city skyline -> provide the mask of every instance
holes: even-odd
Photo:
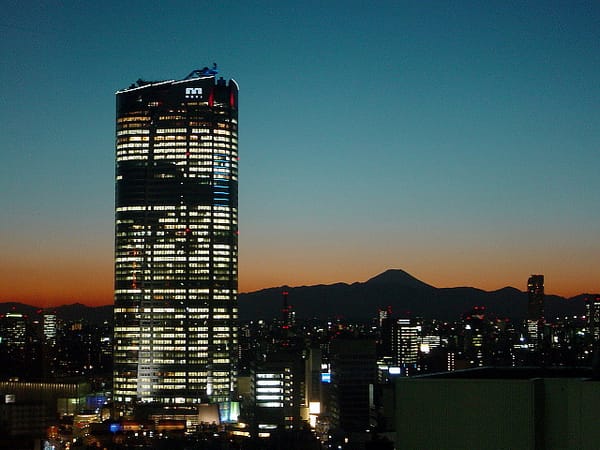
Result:
[[[598,23],[600,8],[595,2],[506,5],[469,3],[429,6],[408,2],[381,2],[376,9],[357,2],[293,5],[239,5],[227,2],[211,5],[133,3],[127,10],[110,1],[101,5],[14,5],[0,22],[4,103],[0,115],[4,143],[0,164],[0,245],[0,301],[21,301],[47,307],[65,303],[109,304],[113,301],[114,93],[136,79],[172,79],[217,61],[224,77],[235,77],[242,86],[243,98],[240,137],[240,293],[274,286],[363,281],[389,268],[400,268],[437,287],[467,285],[492,290],[511,285],[524,291],[528,274],[545,274],[545,293],[567,296],[600,291],[597,256],[600,252],[598,154],[600,140]],[[210,35],[210,54],[197,44]]]

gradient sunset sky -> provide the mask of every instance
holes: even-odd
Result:
[[[363,281],[388,268],[401,268],[429,284],[441,287],[470,285],[491,291],[509,285],[524,290],[530,273],[546,274],[546,292],[566,296],[600,291],[600,5],[599,1],[411,1],[305,1],[41,2],[4,0],[0,28],[0,146],[0,301],[20,301],[46,307],[66,303],[111,304],[113,277],[114,142],[115,91],[137,80],[181,79],[193,70],[218,62],[221,74],[240,83],[240,292],[275,286]]]

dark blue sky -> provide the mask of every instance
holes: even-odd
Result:
[[[0,131],[3,137],[0,158],[0,300],[111,302],[112,278],[114,159],[114,92],[141,78],[152,80],[182,78],[194,69],[218,62],[222,75],[240,83],[240,290],[245,291],[279,284],[306,284],[364,280],[389,267],[401,268],[436,286],[471,285],[493,290],[509,284],[523,289],[529,273],[545,273],[547,291],[568,295],[600,289],[598,258],[600,251],[600,3],[593,1],[404,2],[400,1],[208,2],[5,2],[0,23]]]

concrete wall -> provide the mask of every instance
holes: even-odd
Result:
[[[397,437],[396,446],[397,450],[422,449],[533,449],[535,444],[535,421],[534,412],[536,399],[534,383],[527,380],[428,379],[400,379],[396,386],[396,425]]]
[[[600,382],[576,378],[496,379],[472,379],[417,378],[397,380],[396,388],[396,449],[531,449],[562,450],[567,449],[594,450],[600,448]]]
[[[569,449],[594,450],[600,448],[600,381],[584,381],[576,379],[546,379],[545,384],[545,406],[544,429],[545,449]]]

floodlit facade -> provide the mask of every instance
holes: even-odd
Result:
[[[179,81],[146,82],[141,80],[116,94],[115,324],[114,333],[114,400],[119,404],[132,404],[136,402],[157,402],[167,405],[230,401],[235,388],[237,347],[238,173],[237,133],[238,129],[238,86],[234,80],[217,79],[215,69],[204,68]]]

